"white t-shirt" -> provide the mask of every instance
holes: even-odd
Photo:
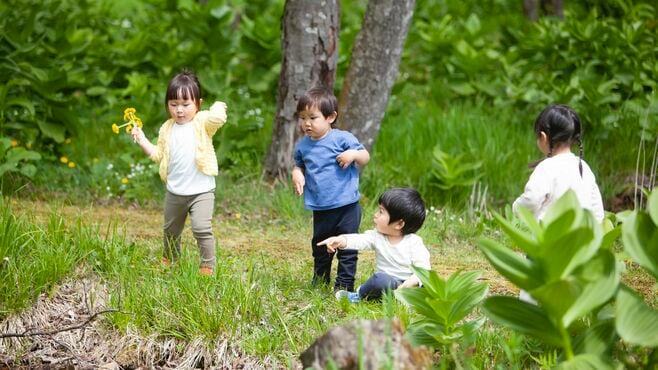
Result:
[[[169,139],[170,160],[169,163],[167,181],[167,190],[172,193],[178,195],[194,195],[210,191],[215,188],[215,178],[204,174],[198,170],[195,159],[197,142],[194,133],[194,128],[191,123],[179,124],[175,123],[172,127]]]
[[[582,160],[582,177],[579,171],[579,158],[572,153],[562,153],[545,159],[538,164],[531,175],[525,187],[524,193],[516,199],[512,206],[515,213],[519,207],[524,207],[530,210],[538,221],[542,219],[550,205],[570,189],[574,191],[582,207],[591,211],[596,219],[601,222],[604,217],[602,198],[594,175],[586,162]]]
[[[369,230],[361,234],[348,234],[342,235],[346,238],[347,244],[346,249],[363,250],[375,250],[375,255],[376,271],[385,273],[400,280],[404,281],[414,275],[411,269],[411,265],[423,268],[428,270],[431,268],[430,263],[430,255],[421,238],[415,234],[406,234],[403,239],[395,245],[391,245],[385,235],[380,233],[375,230]]]

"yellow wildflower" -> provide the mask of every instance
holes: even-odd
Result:
[[[10,147],[16,147],[18,145],[18,141],[14,139],[11,139],[10,145],[12,146]]]
[[[119,132],[119,126],[115,123],[113,123],[112,126],[112,131],[116,134],[120,133]]]
[[[134,127],[130,124],[129,123],[126,127],[126,131],[127,133],[131,133],[131,132],[133,128]]]
[[[124,121],[134,120],[134,113],[136,113],[136,109],[131,107],[129,107],[124,110]]]
[[[73,162],[72,161],[68,162],[68,167],[71,168],[75,168],[76,166],[77,165]]]
[[[129,183],[129,179],[127,177],[123,177],[121,180],[122,185],[123,184],[127,184]]]
[[[239,220],[240,218],[241,220],[241,215],[240,213],[236,213],[234,216],[235,218]]]
[[[61,158],[60,156],[60,162],[65,164],[69,162],[69,160],[66,156],[62,156]]]
[[[112,129],[114,133],[118,134],[121,128],[126,127],[126,132],[130,134],[134,127],[139,127],[139,128],[143,127],[142,120],[138,117],[137,117],[135,108],[129,107],[124,110],[124,119],[125,123],[121,125],[113,124]]]

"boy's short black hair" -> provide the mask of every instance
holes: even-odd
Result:
[[[314,106],[322,113],[325,118],[337,111],[337,99],[331,90],[323,86],[316,86],[306,91],[298,100],[296,110],[296,114],[297,114],[313,106]]]
[[[389,223],[395,222],[400,220],[404,220],[404,226],[401,233],[404,235],[416,232],[424,223],[426,213],[425,204],[420,194],[415,189],[409,188],[392,188],[381,194],[378,200],[379,204],[384,207],[390,216]]]

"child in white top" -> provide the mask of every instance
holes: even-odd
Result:
[[[576,112],[571,108],[565,105],[551,105],[543,110],[537,118],[534,124],[534,130],[537,137],[537,145],[546,157],[537,164],[526,185],[523,194],[514,201],[513,206],[514,213],[521,207],[529,209],[538,220],[542,219],[551,204],[569,190],[574,191],[582,207],[591,211],[600,223],[604,217],[602,198],[595,177],[590,168],[582,159],[581,122]],[[570,151],[573,144],[579,144],[579,156],[575,155]]]
[[[199,273],[207,276],[212,275],[215,264],[215,241],[212,229],[212,220],[214,205],[215,176],[218,175],[218,164],[212,141],[213,134],[226,122],[226,104],[222,102],[215,102],[208,111],[201,111],[201,87],[197,77],[192,72],[183,71],[172,78],[167,89],[165,104],[170,117],[160,128],[157,145],[153,145],[145,136],[144,132],[136,126],[132,131],[133,139],[151,159],[160,163],[160,175],[166,186],[164,213],[164,251],[163,264],[168,265],[179,257],[181,234],[188,214],[190,214],[193,234],[200,250],[201,258]]]
[[[354,303],[364,299],[379,299],[385,290],[418,286],[420,282],[411,269],[412,265],[430,270],[430,255],[421,238],[414,233],[422,226],[425,218],[425,205],[420,195],[416,190],[408,188],[394,188],[385,192],[380,196],[378,209],[374,216],[375,230],[369,230],[362,234],[345,234],[323,240],[318,245],[324,245],[329,253],[334,253],[337,249],[370,250],[375,250],[376,272],[369,279],[354,292],[339,290],[336,294],[337,299],[347,298],[350,302]]]

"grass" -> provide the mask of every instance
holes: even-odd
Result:
[[[246,356],[254,356],[270,366],[292,367],[300,353],[329,328],[352,319],[398,317],[408,324],[414,315],[394,299],[356,305],[336,302],[330,287],[313,288],[309,285],[312,268],[309,243],[312,225],[310,213],[302,209],[301,201],[287,186],[262,184],[254,180],[237,185],[223,178],[219,183],[214,225],[218,244],[218,264],[214,277],[206,278],[198,274],[198,252],[189,230],[184,231],[182,259],[174,267],[165,268],[160,265],[161,247],[161,210],[157,207],[142,207],[117,203],[111,204],[77,203],[15,198],[2,198],[0,258],[9,258],[0,271],[0,319],[20,312],[31,305],[39,294],[52,292],[62,280],[93,274],[107,285],[109,296],[107,305],[132,314],[114,314],[107,317],[106,329],[125,335],[136,333],[142,338],[175,339],[183,348],[185,343],[199,343],[210,348],[226,340]],[[491,223],[448,208],[431,208],[424,226],[419,232],[431,252],[433,268],[444,277],[459,269],[483,271],[483,277],[493,294],[516,294],[516,289],[498,275],[485,260],[476,247],[476,239],[482,234],[499,239],[501,235]],[[506,330],[488,324],[474,344],[455,350],[463,364],[478,368],[504,365],[515,368],[536,366],[535,359],[545,350]],[[360,257],[357,284],[363,283],[374,270],[374,255],[364,252]],[[372,227],[374,199],[364,199],[362,230]],[[640,270],[630,270],[626,278],[632,284],[652,284]],[[439,362],[447,366],[454,360],[447,356]]]

